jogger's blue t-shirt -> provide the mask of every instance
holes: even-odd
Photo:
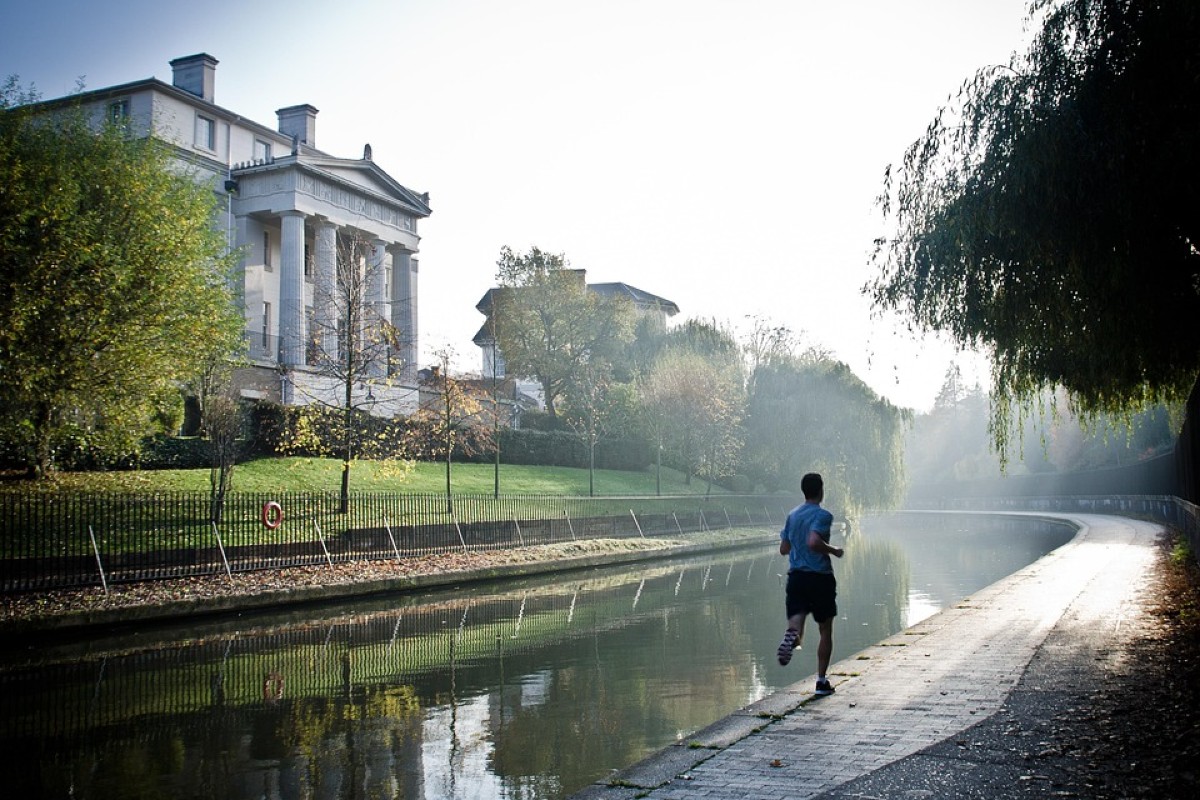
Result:
[[[789,512],[780,536],[780,540],[788,540],[792,543],[789,555],[789,569],[812,572],[832,574],[832,563],[829,555],[813,551],[807,546],[809,531],[815,531],[827,545],[829,541],[833,515],[815,502],[807,502]]]

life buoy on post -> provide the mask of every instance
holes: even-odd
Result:
[[[269,501],[263,505],[262,509],[261,518],[262,523],[267,529],[272,530],[277,529],[284,519],[283,511],[279,502],[273,501]]]
[[[284,678],[278,671],[271,671],[264,676],[263,689],[263,699],[269,702],[274,702],[282,699],[284,692]]]

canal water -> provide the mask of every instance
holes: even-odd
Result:
[[[6,798],[426,798],[562,798],[814,671],[815,636],[786,669],[778,666],[774,655],[782,630],[783,558],[776,554],[777,534],[766,530],[761,547],[677,560],[320,607],[25,649],[6,646],[0,658],[0,761]],[[1072,530],[1049,522],[908,514],[868,520],[845,541],[846,557],[837,564],[840,614],[835,626],[835,661],[883,639],[1031,562],[1071,538]]]

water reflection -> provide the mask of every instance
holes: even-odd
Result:
[[[0,751],[8,797],[163,798],[555,798],[562,797],[805,675],[813,668],[807,651],[785,670],[773,660],[782,620],[782,576],[787,562],[775,554],[775,534],[766,532],[760,549],[413,597],[383,599],[72,645],[8,654],[0,668]],[[918,613],[933,611],[1026,564],[1070,536],[1060,529],[964,524],[957,518],[901,517],[871,521],[855,534],[839,567],[841,617],[835,627],[835,660],[902,629]]]

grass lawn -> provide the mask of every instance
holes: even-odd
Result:
[[[233,491],[256,492],[280,492],[339,491],[341,462],[335,459],[301,458],[262,458],[239,465],[234,472]],[[209,473],[208,469],[113,472],[61,473],[54,480],[55,487],[66,490],[147,492],[191,490],[208,491]],[[351,492],[445,493],[445,463],[415,463],[410,469],[366,461],[354,461],[351,469],[350,486]],[[500,492],[505,495],[534,494],[582,496],[588,495],[588,470],[579,468],[500,465]],[[653,495],[657,492],[654,469],[642,472],[596,470],[594,492],[598,495]],[[452,464],[451,487],[454,494],[492,495],[494,487],[494,466],[490,464]],[[688,486],[681,472],[664,467],[662,471],[662,494],[704,494],[707,482],[696,477]],[[30,485],[12,481],[7,487],[11,490],[27,489]],[[727,490],[714,485],[713,493],[723,493]]]

